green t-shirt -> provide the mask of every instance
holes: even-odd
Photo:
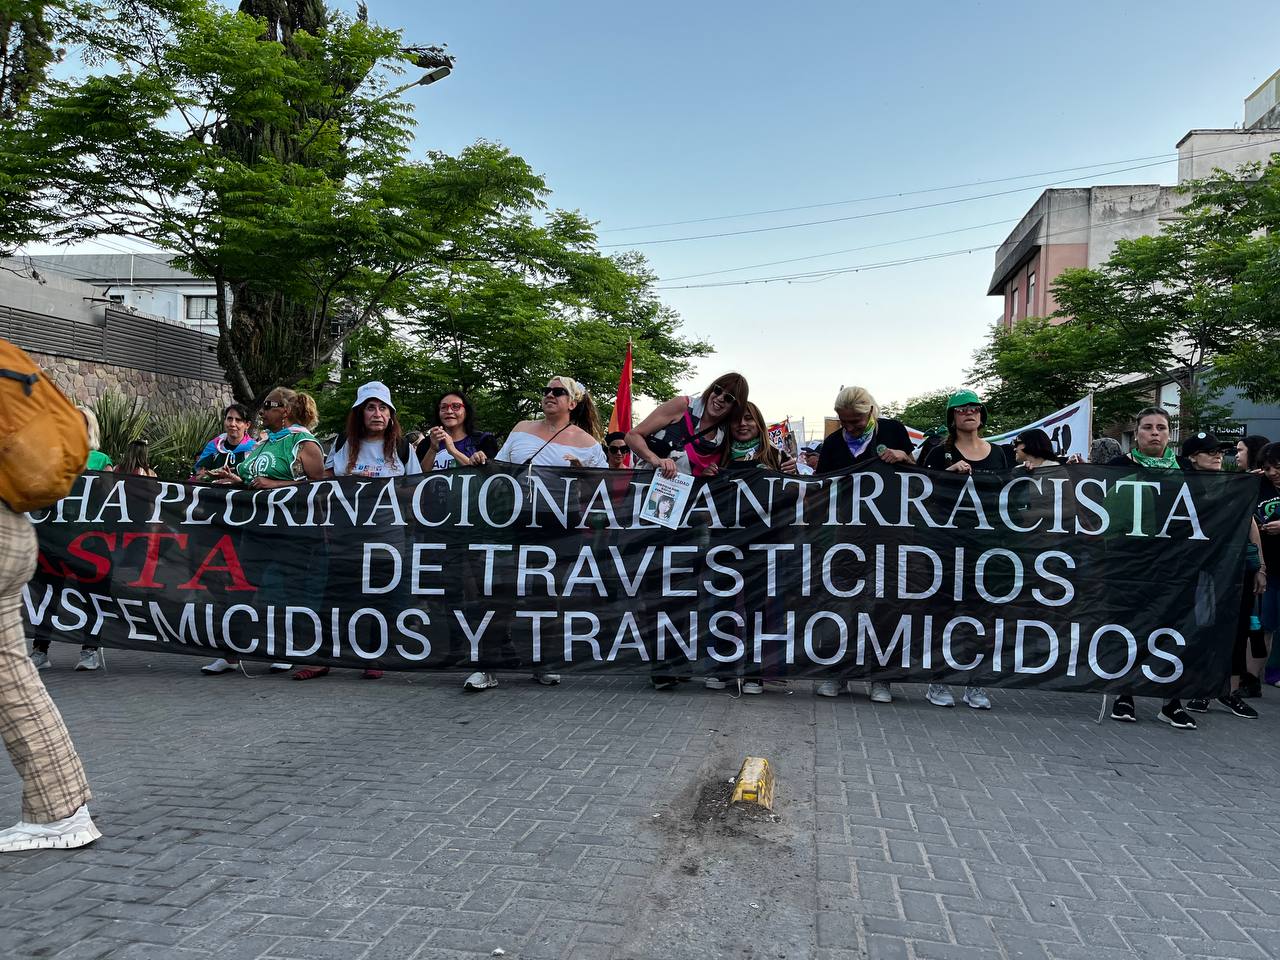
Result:
[[[89,453],[85,469],[98,471],[107,469],[113,466],[113,461],[104,453],[98,450],[93,450]]]
[[[299,426],[293,426],[269,435],[268,439],[257,444],[236,468],[240,477],[247,482],[258,477],[279,480],[290,480],[303,479],[305,475],[299,456],[300,446],[306,442],[319,443],[309,431]]]

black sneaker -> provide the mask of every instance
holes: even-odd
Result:
[[[1257,719],[1259,715],[1257,711],[1245,702],[1237,691],[1226,697],[1218,698],[1218,702],[1238,717],[1249,719]]]
[[[651,682],[653,690],[663,690],[672,689],[677,686],[678,678],[670,676],[651,676]]]
[[[1137,717],[1133,699],[1131,696],[1123,695],[1116,698],[1110,715],[1113,720],[1132,723],[1137,721]]]
[[[1197,723],[1186,711],[1178,701],[1174,700],[1163,705],[1156,718],[1169,724],[1176,729],[1197,729]]]
[[[1238,692],[1242,698],[1259,698],[1262,696],[1261,683],[1259,677],[1248,673],[1242,675]]]
[[[1190,699],[1186,704],[1186,709],[1192,712],[1204,714],[1209,712],[1209,699]]]

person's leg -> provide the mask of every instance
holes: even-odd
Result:
[[[0,736],[23,782],[22,808],[24,821],[40,824],[51,823],[71,817],[91,796],[82,766],[66,728],[27,653],[20,611],[21,588],[34,572],[36,557],[36,541],[34,531],[26,519],[0,504]]]

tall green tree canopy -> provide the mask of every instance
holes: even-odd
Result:
[[[433,151],[411,159],[413,124],[400,81],[405,73],[451,62],[440,48],[407,45],[400,32],[327,10],[316,0],[248,0],[235,12],[211,0],[119,0],[99,26],[95,69],[45,82],[23,101],[21,120],[0,132],[0,154],[16,159],[13,191],[0,179],[0,199],[28,194],[57,216],[41,224],[41,237],[69,242],[90,237],[127,236],[177,254],[179,263],[216,283],[220,358],[237,399],[253,403],[277,384],[299,384],[330,364],[335,348],[355,332],[374,325],[387,345],[390,332],[426,348],[429,367],[441,379],[505,395],[512,410],[530,372],[573,359],[588,369],[628,334],[655,344],[645,376],[659,395],[704,346],[675,336],[676,316],[657,303],[642,260],[601,256],[589,224],[578,214],[548,211],[546,182],[524,162],[496,143],[479,142],[455,156]]]

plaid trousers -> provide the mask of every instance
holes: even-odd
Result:
[[[0,503],[0,733],[10,758],[23,781],[22,816],[27,822],[50,823],[70,816],[91,797],[82,765],[63,721],[27,653],[20,608],[22,587],[33,575],[37,558],[37,542],[34,529],[26,518]]]

